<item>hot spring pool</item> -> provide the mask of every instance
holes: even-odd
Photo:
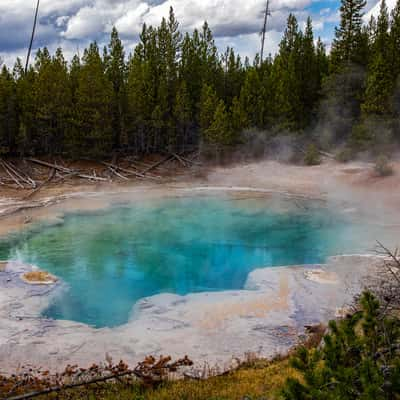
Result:
[[[274,207],[265,199],[233,199],[224,197],[173,198],[115,205],[102,211],[79,213],[67,213],[62,223],[51,225],[43,224],[0,241],[0,259],[14,259],[33,264],[58,276],[65,282],[66,286],[43,313],[45,317],[78,321],[97,327],[113,327],[126,323],[130,317],[134,303],[141,298],[167,292],[183,295],[192,292],[217,291],[243,288],[250,270],[261,267],[300,264],[321,263],[327,256],[356,250],[358,246],[354,240],[358,227],[343,214],[335,213],[315,204],[295,205],[283,200],[284,206]]]

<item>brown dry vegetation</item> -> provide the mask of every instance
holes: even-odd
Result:
[[[43,271],[30,271],[32,272],[27,272],[22,275],[22,279],[27,282],[32,283],[55,283],[57,280],[54,276],[47,272]]]
[[[0,161],[0,197],[10,197],[18,199],[30,199],[37,198],[43,195],[75,192],[86,188],[109,187],[115,184],[136,184],[143,182],[163,183],[178,179],[183,175],[195,173],[198,169],[198,162],[187,158],[183,159],[172,158],[165,161],[167,156],[155,154],[140,158],[128,157],[106,162],[91,160],[70,160],[59,158],[43,158],[39,159],[50,166],[42,165],[23,159],[9,159],[7,165],[15,169],[18,175],[14,174],[10,175],[11,170],[7,170]],[[18,178],[21,176],[26,177],[34,182],[36,186],[32,187]],[[55,165],[59,170],[49,167]],[[124,170],[130,170],[129,174]],[[154,167],[159,162],[159,166]]]
[[[122,383],[110,384],[82,389],[46,397],[47,398],[56,398],[62,400],[68,399],[135,400],[220,400],[264,399],[273,400],[280,398],[279,393],[288,377],[298,377],[298,373],[290,366],[287,358],[270,361],[255,361],[243,366],[237,370],[222,376],[210,378],[205,380],[183,380],[172,382],[168,382],[157,388],[148,390],[140,386],[132,386],[128,387]]]

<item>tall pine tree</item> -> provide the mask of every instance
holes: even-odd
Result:
[[[362,19],[364,14],[363,10],[366,5],[366,0],[341,0],[340,15],[341,13],[340,27],[335,29],[335,37],[333,41],[331,53],[331,64],[334,71],[346,66],[350,63],[356,63],[363,64],[365,61],[364,57],[365,43],[364,44],[365,38],[362,31]]]
[[[112,29],[110,42],[108,46],[108,56],[105,61],[106,65],[106,73],[108,78],[112,84],[113,90],[112,102],[111,106],[112,110],[112,125],[114,137],[113,142],[114,148],[119,148],[121,144],[121,140],[124,133],[124,117],[126,105],[126,75],[125,54],[123,46],[116,28]]]
[[[96,43],[92,43],[85,51],[78,78],[78,85],[76,93],[75,118],[76,130],[72,133],[76,134],[72,141],[73,156],[84,154],[95,156],[104,156],[110,154],[112,147],[112,111],[111,102],[113,94],[113,88],[105,73],[105,66],[99,53],[99,49]]]
[[[372,54],[368,71],[365,98],[362,109],[365,116],[372,114],[382,115],[391,113],[391,100],[393,89],[393,76],[391,71],[389,37],[389,16],[385,0],[381,0],[380,14],[377,20],[377,24],[375,38],[372,48]]]

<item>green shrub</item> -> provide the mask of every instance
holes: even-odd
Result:
[[[377,158],[374,168],[376,174],[381,177],[385,177],[388,176],[393,175],[394,172],[392,167],[387,157],[383,155],[382,155]]]
[[[337,161],[341,163],[346,163],[352,160],[354,156],[354,152],[349,148],[344,148],[337,154],[335,158],[336,160]]]
[[[365,123],[360,123],[353,126],[352,131],[350,138],[350,144],[354,152],[362,151],[366,150],[370,148],[373,142],[373,137],[371,133],[371,130],[369,125]]]
[[[310,144],[307,149],[304,157],[304,161],[305,165],[310,166],[319,165],[321,162],[321,158],[318,149],[315,144]]]
[[[285,400],[322,400],[339,399],[343,400],[358,399],[371,400],[398,399],[400,395],[400,358],[399,351],[400,339],[399,322],[397,318],[387,316],[381,311],[379,301],[369,292],[365,292],[360,301],[361,310],[340,321],[331,321],[329,325],[329,332],[324,338],[324,345],[319,349],[308,349],[301,347],[291,362],[293,367],[301,373],[301,379],[288,378],[282,393]]]

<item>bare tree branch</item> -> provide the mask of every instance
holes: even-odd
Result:
[[[29,63],[30,57],[34,39],[36,28],[38,15],[40,3],[40,0],[37,0],[37,3],[35,13],[34,21],[33,25],[31,38],[28,51],[26,62],[25,70],[25,74],[27,74]]]

